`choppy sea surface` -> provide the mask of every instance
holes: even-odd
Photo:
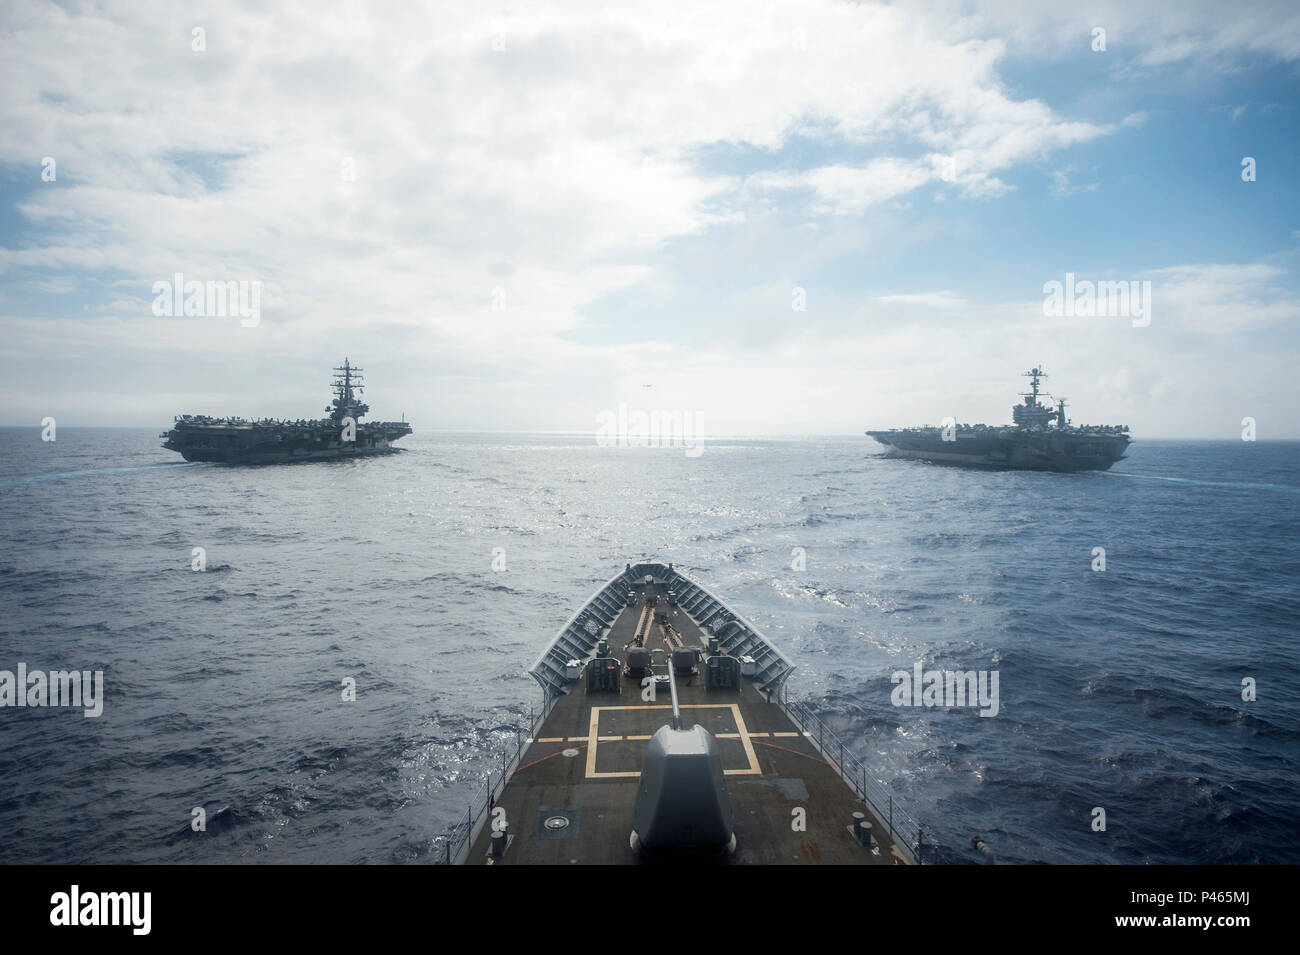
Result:
[[[541,692],[525,671],[594,588],[640,557],[674,562],[755,624],[797,664],[789,696],[810,700],[909,810],[948,862],[976,862],[970,836],[980,832],[1002,862],[1300,863],[1300,443],[1139,442],[1111,472],[1071,475],[969,471],[884,459],[870,439],[712,440],[696,458],[675,449],[606,448],[583,436],[419,434],[403,440],[400,455],[258,468],[179,463],[150,430],[60,428],[56,443],[41,442],[39,429],[0,429],[0,668],[104,670],[106,703],[99,719],[68,709],[0,708],[0,863],[432,862],[435,837],[458,819]],[[894,707],[891,674],[920,662],[925,668],[998,671],[1000,713],[987,719],[971,708]],[[207,811],[208,832],[191,830],[194,808]],[[341,700],[346,678],[356,680],[356,702]],[[1106,831],[1093,831],[1096,806],[1106,810]],[[1093,570],[1095,547],[1105,547],[1105,571]],[[1255,680],[1257,699],[1243,700],[1243,680]],[[191,569],[200,546],[207,570]]]

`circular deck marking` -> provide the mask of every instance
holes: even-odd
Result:
[[[575,757],[579,754],[579,750],[575,748],[568,748],[562,751],[562,755],[571,758]]]
[[[546,829],[553,831],[561,830],[568,827],[570,822],[567,817],[557,815],[546,818],[543,823]]]

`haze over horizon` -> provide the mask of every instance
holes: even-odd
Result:
[[[1300,312],[1299,8],[1285,3],[1079,3],[1057,11],[1026,2],[604,4],[575,2],[475,12],[444,5],[378,3],[327,11],[287,4],[204,3],[180,13],[165,4],[10,3],[0,13],[4,85],[0,217],[1,425],[167,427],[176,413],[316,418],[328,402],[331,369],[346,357],[365,368],[372,419],[409,419],[417,431],[595,432],[600,415],[620,408],[690,414],[704,435],[837,435],[942,421],[1006,423],[1027,369],[1041,364],[1074,423],[1129,424],[1136,438],[1240,438],[1242,418],[1256,418],[1259,439],[1298,439]],[[158,314],[177,275],[205,287],[258,282],[257,316]],[[1144,314],[1050,314],[1045,285],[1115,282],[1150,295]]]

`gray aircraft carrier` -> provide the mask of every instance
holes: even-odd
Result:
[[[1025,402],[1013,406],[1013,425],[1005,426],[957,424],[952,418],[942,427],[928,426],[865,432],[887,448],[886,456],[915,459],[932,463],[984,469],[1016,469],[1067,472],[1105,470],[1124,457],[1131,440],[1127,425],[1072,425],[1065,413],[1066,399],[1056,399],[1056,410],[1038,400],[1048,396],[1040,390],[1040,379],[1048,377],[1038,366],[1023,375],[1032,379],[1031,392],[1021,394]]]
[[[438,862],[472,864],[632,864],[648,862],[785,864],[916,864],[921,850],[921,831],[865,766],[805,705],[787,700],[783,687],[795,667],[751,625],[670,564],[636,563],[599,589],[561,630],[530,671],[544,690],[544,705],[501,758],[501,765],[459,825],[439,840]]]
[[[175,416],[173,429],[159,435],[166,440],[161,447],[178,452],[188,461],[234,464],[265,464],[366,456],[394,451],[393,442],[413,432],[406,420],[361,423],[360,419],[369,412],[369,405],[360,400],[364,387],[361,370],[345,358],[344,365],[334,368],[333,399],[323,419],[271,419],[249,420],[233,417],[220,418],[204,415]]]

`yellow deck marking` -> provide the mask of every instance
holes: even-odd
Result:
[[[772,736],[777,738],[786,737],[797,737],[801,735],[799,732],[773,732]]]
[[[747,755],[750,769],[734,771],[724,771],[724,775],[728,774],[737,775],[761,775],[761,771],[746,727],[738,705],[732,704],[741,741]]]
[[[646,704],[640,705],[592,707],[593,717],[598,711],[609,710],[639,710],[662,709],[671,709],[671,704]],[[680,709],[704,709],[721,708],[738,709],[738,704],[680,704]]]
[[[544,743],[561,743],[566,741],[564,737],[549,737],[547,738],[538,738],[535,742]]]
[[[589,728],[586,774],[589,778],[595,773],[599,714],[599,708],[592,708]]]
[[[671,710],[671,706],[663,704],[644,704],[624,706],[592,707],[589,736],[575,740],[588,742],[586,778],[595,779],[633,778],[640,777],[640,772],[597,772],[595,767],[599,741],[621,740],[625,737],[602,737],[598,735],[600,716],[603,711],[632,710]],[[735,738],[742,742],[748,761],[748,768],[724,770],[724,775],[761,775],[762,771],[750,740],[751,735],[767,735],[763,734],[751,734],[747,731],[738,703],[724,704],[681,704],[680,709],[730,709],[739,732],[714,735],[720,738]],[[646,737],[626,737],[626,739],[650,739]]]

